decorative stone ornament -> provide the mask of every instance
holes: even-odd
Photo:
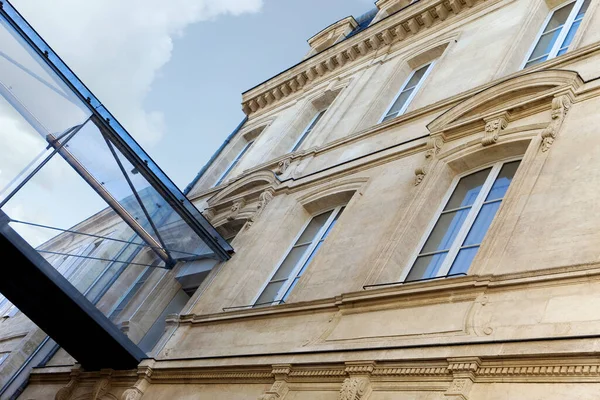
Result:
[[[246,224],[246,229],[249,229],[260,216],[263,212],[268,203],[273,199],[273,194],[272,190],[267,190],[260,194],[256,209],[253,215],[251,216]]]
[[[497,143],[499,139],[500,132],[506,128],[508,124],[508,119],[506,113],[505,114],[491,119],[487,119],[486,122],[484,135],[480,143],[484,146],[488,146]]]
[[[370,385],[370,380],[366,377],[352,377],[350,378],[346,378],[343,383],[340,391],[338,399],[341,400],[359,400],[363,399],[367,393],[369,389]]]
[[[150,384],[150,378],[153,371],[151,367],[143,366],[138,369],[138,379],[136,383],[131,387],[125,390],[121,395],[120,400],[140,400],[143,396],[147,388]]]
[[[549,125],[541,133],[542,142],[541,146],[542,152],[548,151],[555,139],[565,119],[572,104],[570,97],[567,95],[561,95],[554,98],[552,102],[551,121]]]
[[[427,173],[427,168],[424,166],[416,169],[415,170],[415,186],[417,186],[422,182],[425,177]]]
[[[79,382],[80,369],[77,367],[72,370],[71,375],[71,379],[68,384],[64,387],[58,390],[55,396],[55,400],[70,400],[73,393]]]
[[[236,201],[235,201],[231,207],[231,209],[229,215],[227,216],[227,220],[230,221],[236,220],[240,212],[244,207],[246,203],[245,199],[241,199]]]
[[[102,371],[102,376],[94,385],[90,399],[93,400],[99,400],[106,394],[107,394],[110,389],[111,385],[111,377],[112,371],[106,372]]]
[[[289,158],[285,158],[287,159],[282,160],[278,163],[278,167],[276,168],[275,173],[277,176],[281,176],[282,175],[286,172],[289,167],[291,163],[291,159]]]

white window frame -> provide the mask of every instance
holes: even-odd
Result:
[[[483,204],[502,168],[506,164],[513,162],[522,160],[522,157],[514,157],[484,165],[456,176],[453,180],[447,192],[440,203],[440,205],[429,224],[415,251],[411,257],[407,267],[403,271],[399,281],[409,283],[406,280],[414,266],[426,242],[432,233],[443,211],[462,178],[486,169],[492,167],[490,172],[461,227],[436,275],[430,279],[445,277],[448,273],[458,254],[462,245],[481,210]],[[503,203],[509,194],[512,186],[512,182],[502,200]],[[502,203],[493,221],[501,211]]]
[[[521,70],[525,68],[528,62],[530,62],[530,58],[553,15],[560,9],[572,3],[576,3],[570,13],[561,30],[561,32],[554,44],[552,49],[548,55],[547,59],[539,63],[533,64],[532,67],[541,63],[555,58],[572,26],[575,19],[585,1],[586,0],[570,0],[572,1],[567,1],[550,10],[528,52],[520,68]]]
[[[317,233],[309,246],[303,255],[298,261],[288,276],[286,283],[280,288],[276,295],[274,300],[270,303],[260,304],[260,306],[276,305],[280,304],[289,289],[305,264],[308,260],[319,243],[335,219],[346,205],[343,205],[321,211],[317,214],[312,215],[310,219],[304,224],[287,249],[266,281],[262,286],[253,300],[251,304],[257,307],[257,302],[260,297],[296,244],[298,240],[315,217],[328,212],[333,211],[321,228]]]
[[[320,115],[322,120],[323,115],[324,116],[328,109],[323,109],[316,113],[316,114],[310,121],[306,126],[301,135],[297,139],[291,147],[289,152],[293,152],[299,149],[301,144],[306,138],[309,134],[313,132],[318,125],[318,122],[314,127],[313,125]],[[309,133],[308,131],[312,127]]]
[[[427,69],[422,77],[415,87],[411,94],[406,101],[401,109],[399,110],[394,118],[404,114],[412,102],[414,98],[419,92],[424,83],[427,79],[433,68],[437,60],[430,61],[432,62],[422,64],[416,68],[414,68],[403,84],[391,103],[389,105],[386,110],[380,118],[378,123],[382,123],[402,93],[405,89],[412,78],[417,71],[424,67],[428,65]]]
[[[8,357],[9,357],[10,353],[1,353],[0,356],[0,366],[5,362]]]
[[[212,187],[215,187],[221,184],[229,174],[239,163],[242,157],[247,153],[249,149],[254,143],[256,139],[252,139],[254,140],[247,141],[243,148],[239,151],[235,158],[230,162],[224,172],[221,174]]]

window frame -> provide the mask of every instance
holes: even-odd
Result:
[[[10,355],[10,353],[0,353],[0,366],[7,360]]]
[[[394,98],[390,103],[386,110],[380,118],[378,124],[382,123],[387,118],[389,113],[395,104],[398,99],[406,88],[408,84],[417,71],[426,66],[427,66],[427,69],[402,107],[392,119],[396,118],[401,115],[405,113],[407,109],[421,89],[424,83],[427,79],[436,63],[437,59],[427,62],[413,69],[409,75],[405,80],[399,91],[397,93]]]
[[[520,70],[532,67],[557,57],[558,52],[559,52],[566,37],[572,27],[574,21],[585,1],[586,0],[573,0],[569,1],[566,1],[550,10],[529,49],[524,60],[521,65]],[[546,60],[534,64],[528,67],[525,66],[532,61],[530,59],[544,32],[555,12],[572,3],[576,3],[574,6],[561,29],[561,31],[546,59]],[[573,43],[574,41],[568,46],[567,53]],[[585,19],[588,13],[586,11],[586,16],[582,17]],[[580,26],[583,25],[583,18]],[[579,33],[579,28],[576,34]]]
[[[283,300],[291,286],[323,237],[333,222],[340,213],[348,205],[344,204],[335,207],[331,207],[320,211],[312,215],[303,225],[286,250],[284,254],[278,262],[273,270],[252,301],[252,307],[275,305],[280,304]],[[333,211],[321,228],[319,230],[305,252],[296,264],[288,276],[285,284],[279,289],[272,302],[257,304],[258,299],[260,298],[264,291],[286,259],[308,226],[314,218],[330,211]]]
[[[447,204],[457,187],[461,179],[470,175],[491,167],[492,168],[468,214],[463,223],[436,275],[429,279],[439,279],[447,276],[460,250],[465,239],[473,225],[485,202],[485,200],[501,170],[504,165],[516,161],[522,161],[523,156],[517,156],[485,164],[455,176],[449,188],[443,198],[441,199],[440,204],[420,240],[414,252],[409,260],[408,267],[404,268],[399,281],[405,283],[411,283],[414,281],[405,281],[412,270],[418,257],[422,255],[421,252],[434,229]],[[512,181],[502,199],[502,204],[509,195],[512,185]],[[501,203],[497,213],[492,220],[492,225],[498,214],[500,214],[502,207]],[[489,229],[483,238],[482,245],[489,231]]]
[[[247,140],[243,147],[237,154],[235,158],[229,163],[227,167],[222,174],[221,174],[212,187],[216,187],[223,183],[225,179],[231,172],[239,163],[242,158],[249,150],[254,143],[255,143],[256,139],[250,139],[252,140]]]
[[[315,129],[317,127],[328,110],[328,108],[318,111],[315,115],[306,126],[300,135],[291,147],[288,153],[292,153],[298,150],[306,139]],[[320,120],[315,123],[315,121],[320,118]]]

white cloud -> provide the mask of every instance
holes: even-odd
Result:
[[[38,32],[142,145],[148,147],[156,143],[166,131],[162,112],[144,109],[144,101],[161,69],[171,58],[174,39],[183,34],[186,26],[227,14],[235,15],[259,11],[263,0],[13,0],[13,4]],[[52,160],[5,209],[13,218],[56,226],[67,227],[99,210],[98,199],[86,186],[88,193],[80,193],[81,181],[58,160]],[[66,100],[38,82],[16,65],[13,61],[23,64],[36,75],[51,83],[41,68],[28,60],[28,55],[8,39],[6,32],[0,27],[3,39],[2,48],[9,55],[0,57],[0,81],[34,112],[35,117],[49,132],[56,133],[81,122],[81,111],[72,105],[64,105]],[[0,149],[0,191],[45,147],[44,139],[0,96],[0,141],[9,147]],[[23,234],[37,245],[46,239],[48,235],[22,228]]]
[[[145,110],[143,102],[160,70],[170,59],[173,48],[173,39],[182,34],[187,26],[205,20],[212,19],[224,14],[238,15],[244,13],[260,11],[262,0],[55,0],[51,1],[29,0],[13,0],[14,5],[101,100],[142,144],[152,145],[166,132],[162,112]]]

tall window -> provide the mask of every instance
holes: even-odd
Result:
[[[551,12],[537,38],[534,45],[525,62],[524,68],[547,60],[566,53],[579,27],[590,4],[590,0],[573,0],[559,7]]]
[[[239,162],[246,152],[247,152],[254,142],[254,140],[250,140],[252,141],[248,141],[242,149],[219,178],[213,187],[216,186],[220,185],[228,175],[235,167]]]
[[[405,280],[412,281],[458,274],[463,274],[467,272],[498,210],[519,165],[520,160],[506,163],[498,163],[493,166],[461,178],[450,192],[444,207],[438,214],[435,225],[431,228]]]
[[[255,302],[255,306],[277,304],[287,298],[333,228],[345,207],[338,207],[334,209],[316,216],[311,220],[299,236],[258,298]]]
[[[431,62],[413,71],[403,85],[400,91],[382,118],[380,122],[384,122],[394,118],[404,113],[415,96],[430,72],[435,62]]]
[[[293,152],[297,150],[302,144],[309,135],[314,129],[315,127],[326,112],[327,110],[325,109],[321,111],[311,120],[311,121],[297,140],[290,151]]]

